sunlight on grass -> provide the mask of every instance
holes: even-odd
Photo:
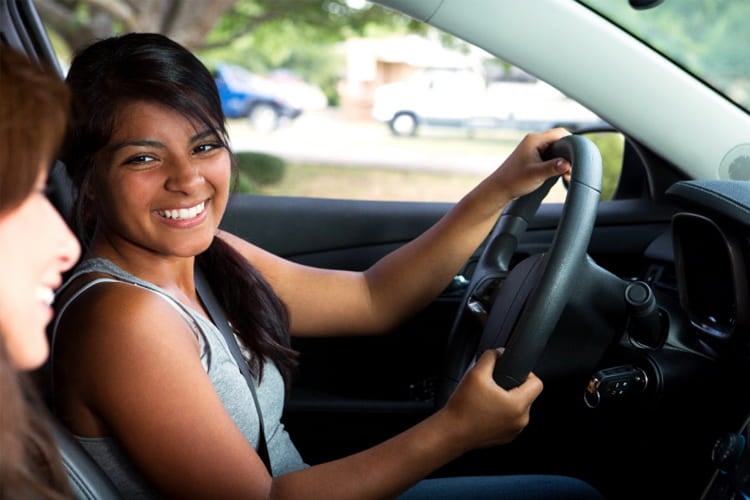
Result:
[[[367,200],[410,201],[441,201],[456,202],[484,178],[484,174],[466,174],[431,172],[421,172],[374,168],[354,168],[305,164],[288,164],[284,178],[276,185],[259,187],[259,194],[293,196],[328,197]]]

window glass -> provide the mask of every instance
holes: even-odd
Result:
[[[249,151],[258,162],[257,152],[284,159],[284,173],[276,181],[251,187],[260,194],[407,201],[456,201],[498,166],[528,132],[561,126],[571,129],[608,126],[598,116],[549,85],[514,67],[472,48],[452,52],[438,40],[415,35],[350,39],[339,46],[345,54],[339,73],[335,101],[320,99],[320,89],[303,89],[304,82],[264,77],[278,85],[265,90],[277,93],[281,106],[303,108],[298,116],[290,109],[277,109],[278,121],[269,118],[271,125],[259,126],[254,117],[263,103],[242,104],[228,121],[233,147],[240,157]],[[546,201],[564,201],[565,188],[561,183],[554,187]],[[449,65],[435,66],[433,51],[452,54]],[[401,58],[390,49],[395,43],[403,47],[414,44],[414,50],[403,50]],[[619,163],[611,161],[613,185],[619,176]],[[260,93],[261,87],[246,91]]]
[[[574,130],[605,125],[595,114],[542,81],[466,43],[395,13],[402,22],[392,21],[388,29],[364,30],[350,36],[324,36],[312,34],[287,20],[255,30],[229,44],[213,44],[239,19],[237,10],[221,18],[197,54],[215,76],[228,125],[232,147],[241,166],[240,192],[274,195],[409,201],[457,201],[504,161],[526,133],[561,126]],[[71,50],[49,29],[63,68],[67,68]],[[554,187],[546,201],[563,201],[566,193],[561,182]],[[619,176],[619,163],[607,161],[614,183]],[[374,4],[367,9],[383,9]]]
[[[745,110],[750,112],[750,57],[746,56],[750,44],[750,31],[745,23],[750,16],[750,3],[746,0],[671,0],[658,3],[653,7],[645,10],[637,10],[630,7],[628,2],[605,0],[580,0],[580,1],[654,48],[695,75],[724,96]]]

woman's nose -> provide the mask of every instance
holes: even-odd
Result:
[[[173,191],[178,191],[189,192],[204,181],[200,168],[188,159],[179,159],[171,161],[168,171],[167,178],[165,184],[166,189]]]

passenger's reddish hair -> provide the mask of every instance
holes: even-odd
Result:
[[[31,194],[40,171],[51,166],[62,140],[68,117],[69,93],[62,79],[54,70],[32,62],[25,56],[6,45],[0,44],[0,215],[17,207]],[[0,498],[68,498],[70,494],[67,478],[49,428],[46,409],[26,374],[21,374],[12,366],[1,335],[0,337]],[[1,242],[3,246],[14,242]]]

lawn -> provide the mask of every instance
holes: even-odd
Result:
[[[279,183],[257,187],[258,194],[374,200],[413,201],[457,201],[480,181],[485,177],[481,174],[468,174],[360,167],[353,168],[329,165],[292,163],[287,165],[283,178]]]
[[[282,172],[269,184],[243,182],[241,191],[272,195],[400,201],[457,201],[498,166],[512,151],[525,134],[520,131],[498,130],[480,130],[470,134],[465,130],[443,128],[422,130],[418,137],[393,137],[385,125],[373,122],[344,120],[332,113],[303,117],[293,124],[269,134],[260,134],[248,128],[245,120],[230,120],[229,129],[234,152],[268,155],[282,160]],[[604,174],[603,199],[610,197],[617,180],[622,154],[621,136],[603,136],[595,134],[589,137],[601,148],[604,159]],[[556,185],[547,201],[564,201],[565,191]]]

